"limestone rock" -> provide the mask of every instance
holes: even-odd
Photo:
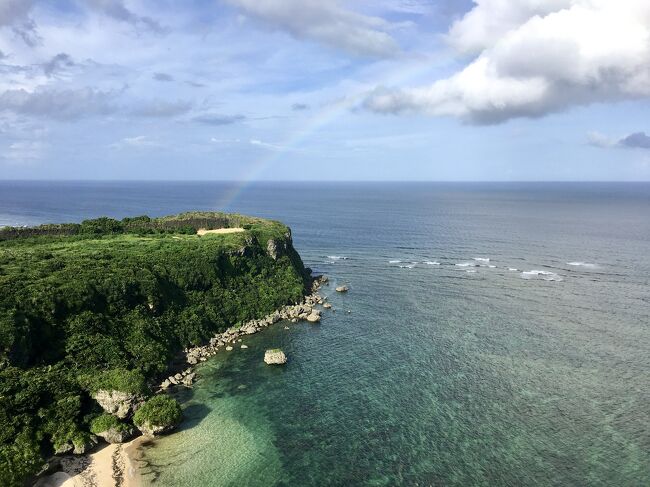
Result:
[[[341,293],[346,292],[350,289],[349,288],[347,285],[340,285],[342,286],[337,286],[335,289],[336,291]]]
[[[100,390],[95,393],[94,398],[106,413],[112,414],[121,419],[126,418],[133,410],[140,400],[138,396],[134,394],[113,390]]]
[[[321,319],[320,315],[314,312],[313,312],[306,317],[307,321],[313,323],[319,322]]]
[[[188,387],[192,385],[194,378],[196,374],[194,373],[188,373],[182,380],[182,384]]]
[[[271,350],[266,350],[264,358],[264,362],[267,364],[284,364],[287,362],[287,358],[283,351],[279,349],[269,349]]]
[[[123,443],[128,440],[133,436],[134,432],[133,428],[128,428],[121,430],[114,428],[110,428],[106,431],[100,432],[96,435],[102,438],[107,442],[110,443]]]
[[[144,435],[152,437],[169,431],[173,429],[176,425],[163,426],[159,425],[152,425],[149,421],[145,421],[142,425],[138,426],[138,428],[142,433]]]

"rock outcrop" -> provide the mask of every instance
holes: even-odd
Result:
[[[350,289],[349,288],[347,285],[340,285],[342,286],[337,286],[335,289],[336,291],[341,293],[346,292]]]
[[[97,435],[102,438],[109,443],[123,443],[127,441],[132,438],[135,432],[133,428],[128,427],[124,428],[110,428],[106,431],[98,432]]]
[[[113,390],[99,390],[92,396],[104,410],[104,411],[117,417],[123,419],[130,415],[141,400],[141,398],[134,394]]]
[[[138,426],[139,431],[140,430],[142,434],[151,437],[165,433],[175,428],[176,425],[155,425],[148,421],[146,421]]]
[[[265,352],[264,361],[266,364],[273,365],[279,365],[287,363],[287,358],[283,351],[279,349],[272,349]]]

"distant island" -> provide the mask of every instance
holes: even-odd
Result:
[[[198,348],[219,332],[257,320],[289,304],[300,303],[312,285],[310,273],[293,247],[289,228],[279,222],[233,214],[194,212],[161,218],[137,217],[120,220],[102,218],[67,224],[49,224],[31,228],[3,227],[0,231],[0,486],[18,486],[48,468],[48,461],[54,454],[87,452],[101,437],[108,442],[122,442],[138,431],[155,435],[173,427],[181,418],[181,408],[170,396],[153,394],[161,379],[173,370],[181,352]]]

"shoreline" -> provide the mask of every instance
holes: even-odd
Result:
[[[34,487],[137,487],[141,485],[139,478],[139,472],[136,455],[142,443],[149,440],[146,436],[140,436],[128,442],[121,444],[114,444],[108,443],[101,446],[91,453],[86,455],[67,455],[60,458],[60,471],[41,477],[34,483]]]
[[[244,336],[254,334],[272,325],[282,321],[289,321],[294,324],[300,321],[308,321],[314,323],[320,321],[321,310],[314,308],[318,305],[324,305],[327,300],[318,293],[321,286],[329,282],[326,275],[313,276],[310,292],[300,302],[294,305],[287,305],[259,319],[254,319],[242,324],[238,327],[231,326],[223,332],[214,335],[207,344],[186,349],[181,352],[184,357],[183,361],[175,364],[167,371],[170,375],[161,381],[154,393],[160,393],[174,386],[180,386],[191,387],[196,375],[195,367],[206,361],[221,350],[231,351]],[[327,309],[332,310],[330,305]]]
[[[140,471],[138,463],[140,449],[142,445],[155,439],[145,435],[141,435],[125,443],[103,443],[91,453],[79,455],[70,454],[56,458],[59,462],[59,468],[54,473],[41,475],[33,484],[34,487],[140,487],[141,483]],[[289,321],[293,323],[300,321],[307,321],[314,323],[320,321],[320,310],[315,309],[315,305],[324,305],[327,299],[319,295],[318,291],[322,285],[328,283],[328,277],[321,275],[313,278],[311,288],[298,304],[285,306],[260,319],[247,322],[236,328],[232,327],[210,339],[208,344],[183,350],[184,361],[170,368],[171,375],[154,390],[154,394],[164,393],[169,387],[180,386],[191,387],[196,375],[195,367],[201,364],[221,350],[232,350],[242,336],[253,334],[281,321]],[[175,375],[173,370],[179,370]]]

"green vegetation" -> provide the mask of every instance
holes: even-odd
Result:
[[[104,413],[92,420],[90,424],[90,433],[96,434],[107,431],[111,429],[120,432],[124,432],[130,429],[128,425],[122,422],[117,418],[110,414]]]
[[[182,414],[181,408],[175,400],[165,395],[156,395],[147,401],[135,412],[133,420],[135,425],[139,427],[146,425],[155,426],[164,428],[178,424],[181,420]]]
[[[173,356],[182,348],[198,344],[231,325],[262,316],[303,296],[308,279],[301,261],[292,246],[288,228],[278,222],[218,213],[190,213],[158,219],[143,217],[115,220],[104,218],[73,224],[0,229],[0,485],[20,485],[24,478],[37,472],[51,452],[79,446],[87,441],[92,421],[101,411],[91,394],[102,388],[147,396],[149,383],[167,369]],[[196,235],[198,228],[212,229],[237,226],[247,230],[241,233]],[[279,250],[273,259],[267,249],[271,238]]]

